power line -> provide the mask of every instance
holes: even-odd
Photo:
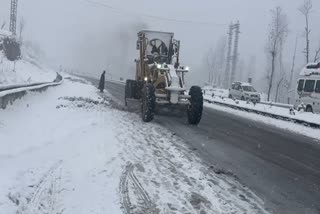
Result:
[[[118,8],[112,6],[103,2],[99,2],[91,0],[82,0],[84,1],[93,5],[94,5],[106,8],[116,13],[124,14],[132,16],[137,16],[149,18],[151,19],[164,21],[171,22],[188,24],[207,25],[209,25],[214,26],[212,25],[219,26],[227,26],[227,24],[222,24],[211,22],[202,21],[198,21],[179,19],[169,18],[151,15],[149,14],[138,13],[130,11],[128,11]]]

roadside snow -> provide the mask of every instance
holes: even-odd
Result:
[[[6,59],[1,51],[0,52],[0,87],[2,86],[6,86],[10,85],[30,83],[43,82],[51,82],[55,79],[56,75],[56,73],[55,72],[40,65],[26,60],[20,60],[16,61],[16,63],[10,61]]]
[[[166,129],[154,123],[143,123],[137,114],[117,110],[111,107],[112,101],[107,92],[102,97],[95,87],[78,78],[67,76],[63,85],[53,88],[49,88],[45,93],[30,93],[5,110],[0,110],[0,213],[12,214],[17,213],[35,214],[52,213],[56,214],[61,213],[113,213],[267,213],[263,208],[263,202],[249,190],[241,185],[235,178],[222,170],[206,166],[183,144],[182,140]]]
[[[209,86],[205,86],[204,88],[203,86],[204,95],[208,98],[214,97],[212,96],[213,94],[214,96],[215,97],[219,97],[228,98],[229,96],[229,91],[228,89],[216,88],[216,87],[214,88]],[[263,93],[260,93],[261,102],[262,101],[266,101],[267,99],[267,94]]]
[[[204,95],[208,97],[216,96],[219,97],[228,97],[229,95],[229,90],[226,89],[216,88],[210,86],[206,86],[202,88],[203,90]]]
[[[320,114],[315,114],[307,112],[301,112],[294,110],[294,115],[290,114],[290,110],[288,108],[284,108],[275,106],[262,104],[258,103],[255,106],[252,102],[248,103],[245,101],[229,99],[230,98],[224,98],[213,96],[215,97],[206,96],[205,94],[204,98],[211,101],[221,103],[242,107],[249,109],[256,110],[261,112],[270,113],[281,116],[284,116],[289,118],[302,120],[306,122],[312,122],[310,123],[320,124]]]
[[[316,129],[293,123],[294,122],[285,121],[252,113],[244,111],[238,110],[212,103],[204,103],[204,106],[229,113],[237,115],[244,118],[253,120],[265,123],[266,124],[272,125],[279,128],[284,129],[304,135],[313,138],[317,141],[318,144],[320,144],[319,140],[320,138],[320,133],[319,129]],[[318,115],[316,115],[309,113],[301,113],[300,115],[296,115],[298,119],[299,116],[305,120],[309,119],[314,120],[310,118],[315,117],[315,122],[320,122]],[[261,107],[273,113],[277,112],[278,111],[273,108],[279,108],[277,107]],[[239,102],[239,105],[244,105],[243,103],[241,104]],[[287,112],[289,112],[288,108],[287,110],[286,108]],[[288,115],[284,114],[282,115],[286,116]],[[249,104],[247,105],[251,105],[253,104]],[[312,115],[307,115],[310,114]]]

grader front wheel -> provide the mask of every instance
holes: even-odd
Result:
[[[153,85],[148,83],[144,86],[142,96],[142,118],[144,122],[148,122],[152,121],[154,117],[155,107],[156,102],[155,89]]]

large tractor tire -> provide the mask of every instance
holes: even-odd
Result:
[[[147,83],[144,87],[142,93],[142,120],[145,122],[149,122],[153,120],[155,111],[156,98],[155,93],[155,89],[153,85],[149,83]]]
[[[197,86],[192,86],[189,92],[189,94],[191,97],[189,100],[190,103],[189,104],[187,111],[188,118],[188,122],[193,125],[196,125],[200,123],[202,117],[203,105],[203,94],[201,88]]]

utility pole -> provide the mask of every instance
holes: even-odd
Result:
[[[233,30],[232,28],[233,24],[231,23],[230,27],[229,25],[228,41],[227,58],[226,63],[226,67],[224,79],[224,84],[223,84],[225,88],[228,88],[229,86],[229,82],[230,66],[231,54],[232,44],[233,34]]]
[[[229,27],[228,40],[228,46],[227,57],[225,74],[224,81],[224,88],[228,88],[235,79],[235,74],[237,69],[238,57],[239,56],[238,51],[239,39],[240,29],[240,25],[239,21],[235,24],[231,23]],[[235,39],[234,37],[235,34]],[[233,45],[233,50],[232,48]]]
[[[230,82],[230,86],[235,80],[235,74],[237,69],[238,57],[238,48],[239,40],[240,28],[240,24],[238,20],[237,24],[233,25],[233,28],[235,32],[234,49],[233,48],[232,64],[231,77]]]
[[[11,0],[11,4],[10,21],[10,29],[9,29],[12,34],[15,35],[16,35],[16,28],[17,16],[17,12],[18,0]]]

